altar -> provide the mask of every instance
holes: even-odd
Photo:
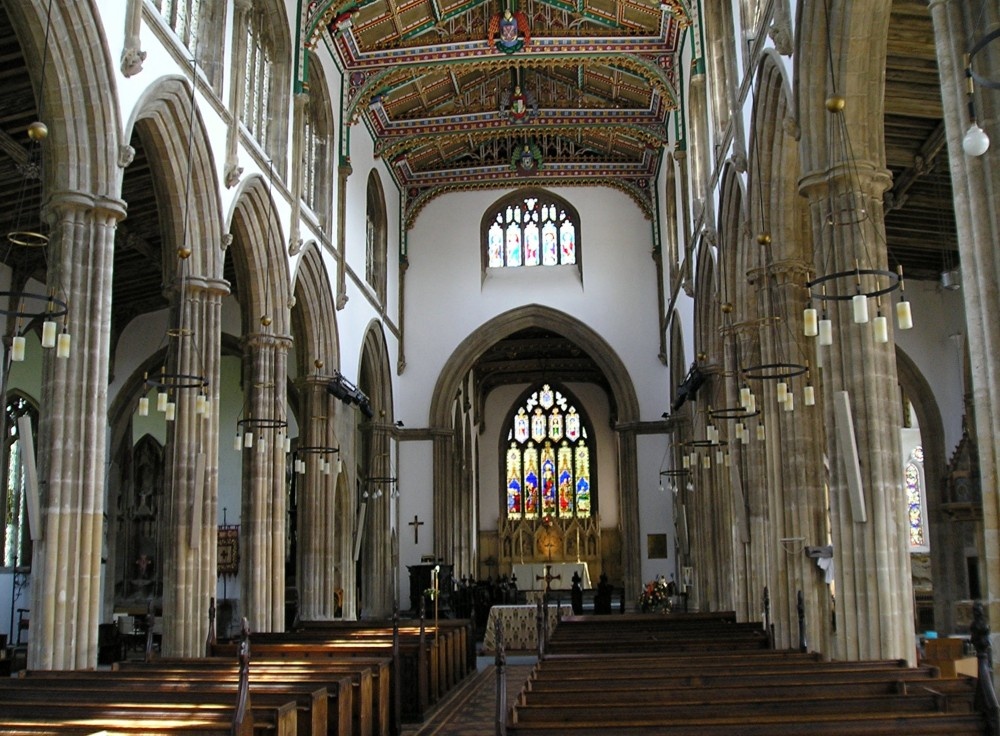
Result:
[[[545,589],[545,581],[546,567],[550,567],[550,575],[554,577],[550,582],[550,590],[571,590],[573,574],[578,573],[581,579],[581,588],[588,589],[592,586],[587,562],[555,562],[553,563],[512,564],[512,570],[517,579],[517,586],[520,591]]]
[[[536,651],[538,646],[536,617],[538,607],[534,605],[495,605],[490,608],[484,637],[483,650],[490,653],[495,652],[496,643],[495,630],[497,619],[502,624],[505,651]],[[546,625],[546,638],[552,633],[561,615],[572,615],[572,608],[566,604],[547,606],[548,614]]]

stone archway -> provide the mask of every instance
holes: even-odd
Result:
[[[608,383],[613,426],[617,434],[617,453],[621,518],[623,584],[627,590],[638,590],[641,584],[636,437],[634,430],[640,417],[638,400],[626,367],[604,338],[574,317],[542,305],[533,304],[511,310],[495,317],[477,328],[456,347],[439,375],[433,392],[429,422],[434,441],[433,459],[434,554],[440,558],[450,559],[452,550],[476,550],[477,520],[471,512],[475,504],[462,504],[457,495],[465,491],[452,481],[462,469],[457,465],[461,459],[456,453],[462,428],[454,426],[455,401],[469,385],[468,377],[479,357],[496,342],[520,330],[532,327],[544,327],[572,341],[591,357]],[[472,560],[454,560],[456,571],[477,569]],[[455,514],[454,509],[469,509],[469,513]]]
[[[338,516],[336,505],[338,473],[321,470],[321,461],[337,466],[340,446],[338,441],[336,399],[325,389],[339,363],[338,329],[332,289],[321,252],[313,242],[303,249],[294,284],[294,306],[291,311],[291,330],[293,334],[299,433],[296,451],[305,464],[305,472],[295,476],[297,507],[293,518],[296,553],[294,580],[298,603],[298,616],[305,620],[327,620],[335,617],[337,609],[336,591],[338,586],[335,569],[340,558],[338,551],[346,530],[350,529],[349,517]],[[293,581],[285,581],[290,588]]]

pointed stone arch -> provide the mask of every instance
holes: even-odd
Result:
[[[328,620],[336,617],[338,608],[336,568],[342,557],[337,538],[350,528],[350,517],[338,515],[336,499],[338,474],[321,468],[321,461],[337,465],[339,454],[331,451],[338,447],[336,401],[325,388],[339,363],[336,313],[332,297],[333,293],[321,252],[312,241],[304,249],[295,274],[294,305],[290,313],[296,368],[295,392],[299,433],[295,456],[305,462],[305,474],[296,474],[297,504],[294,539],[296,543],[294,577],[299,618],[306,620]]]
[[[393,415],[391,372],[387,347],[382,325],[374,321],[366,330],[362,345],[357,386],[368,396],[373,416],[366,420],[359,419],[354,450],[359,470],[358,486],[359,494],[358,503],[366,502],[365,526],[357,575],[363,585],[360,615],[367,617],[383,618],[390,615],[398,601],[398,571],[392,543],[392,484],[372,480],[395,477],[395,449],[392,445]]]
[[[271,170],[266,178],[258,174],[247,178],[242,184],[229,219],[233,242],[228,251],[236,274],[236,294],[240,302],[244,398],[241,419],[257,422],[245,426],[255,434],[254,443],[264,438],[266,450],[243,451],[240,545],[245,552],[246,568],[256,574],[241,576],[241,598],[253,631],[282,631],[286,625],[285,547],[270,542],[286,536],[288,496],[283,442],[287,410],[287,361],[291,343],[289,307],[291,287],[283,237],[271,194]]]
[[[458,427],[453,426],[455,401],[466,387],[468,377],[478,358],[494,343],[521,330],[537,326],[544,327],[571,340],[590,355],[608,382],[612,424],[618,436],[617,461],[619,467],[623,582],[627,590],[638,589],[641,584],[640,566],[637,453],[634,429],[640,418],[638,399],[627,368],[607,341],[588,326],[571,316],[543,305],[531,304],[502,313],[472,331],[452,352],[437,379],[432,396],[429,420],[434,442],[434,554],[447,560],[464,540],[471,540],[468,549],[474,549],[477,520],[468,515],[458,520],[453,510],[460,507],[454,484]],[[456,566],[456,575],[466,572]]]

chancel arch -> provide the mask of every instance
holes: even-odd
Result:
[[[610,424],[618,441],[613,456],[618,466],[618,488],[610,491],[617,496],[621,542],[620,558],[612,561],[619,568],[625,589],[639,588],[638,496],[635,435],[631,429],[639,419],[639,409],[636,395],[627,370],[609,344],[590,328],[571,316],[548,307],[536,304],[510,310],[484,323],[461,342],[449,358],[436,383],[432,398],[430,426],[434,432],[434,551],[437,556],[448,559],[456,537],[475,538],[479,521],[469,513],[457,519],[453,510],[459,506],[454,495],[465,491],[454,488],[456,433],[461,428],[453,426],[455,400],[469,384],[468,379],[486,352],[507,337],[531,328],[543,328],[569,341],[592,360],[607,397]],[[471,396],[471,405],[478,405],[481,396]],[[494,481],[480,478],[481,483]]]

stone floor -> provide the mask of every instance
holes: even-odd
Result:
[[[496,732],[496,672],[493,657],[478,657],[477,671],[449,693],[432,711],[422,724],[403,724],[402,736],[494,736]],[[506,682],[507,708],[514,701],[537,659],[529,656],[508,657],[505,670]]]

